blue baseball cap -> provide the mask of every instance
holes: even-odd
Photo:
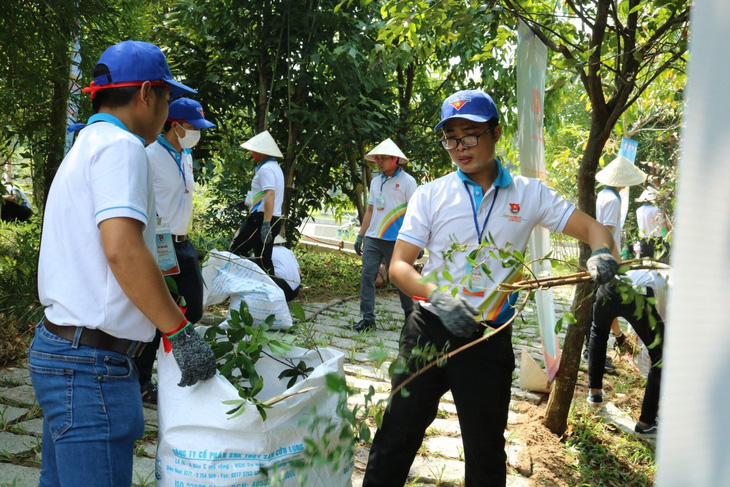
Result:
[[[441,110],[441,121],[435,126],[434,130],[440,129],[448,120],[456,118],[461,118],[477,122],[486,122],[492,119],[499,120],[499,115],[495,104],[490,96],[482,91],[478,90],[463,90],[455,93],[444,100]]]
[[[176,97],[188,94],[195,94],[197,91],[173,79],[165,56],[157,46],[146,42],[127,40],[114,45],[105,50],[99,59],[97,65],[105,65],[110,73],[95,77],[91,85],[82,91],[90,92],[92,100],[97,91],[101,89],[130,86],[137,86],[148,80],[154,85],[169,85],[172,91],[171,96]]]
[[[181,98],[170,103],[167,121],[187,122],[199,129],[204,129],[216,127],[216,125],[208,121],[204,118],[204,114],[202,106],[199,102],[188,98]]]

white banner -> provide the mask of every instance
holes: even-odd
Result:
[[[663,356],[662,395],[659,414],[656,485],[660,487],[711,486],[728,485],[730,473],[730,388],[727,381],[730,368],[730,324],[728,318],[728,291],[730,287],[730,193],[727,189],[730,173],[728,158],[730,151],[730,98],[727,93],[727,81],[730,77],[730,55],[726,47],[730,42],[730,3],[725,0],[704,0],[692,5],[690,49],[684,120],[675,219],[675,236],[672,247],[673,285],[669,299],[667,332]]]
[[[547,50],[545,46],[524,23],[520,22],[518,28],[517,65],[517,88],[520,166],[522,175],[546,182],[543,135],[543,107]],[[552,290],[541,290],[535,292],[538,316],[541,333],[546,372],[551,382],[555,376],[559,368],[560,352],[558,338],[553,329],[556,322]],[[533,258],[546,256],[552,250],[549,231],[541,227],[536,227],[532,232],[529,242],[530,253]],[[539,277],[551,276],[552,268],[549,260],[533,264],[532,270]]]

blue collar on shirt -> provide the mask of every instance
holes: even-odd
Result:
[[[475,205],[475,208],[479,208],[484,196],[481,186],[479,185],[470,178],[459,168],[456,172],[458,176],[462,181],[462,182],[471,187]],[[500,188],[508,186],[512,183],[512,176],[500,163],[498,159],[495,159],[498,169],[498,174],[492,186],[495,188]]]
[[[511,184],[513,179],[511,175],[500,163],[499,159],[494,159],[498,169],[498,174],[493,184],[494,187],[505,187]],[[461,180],[472,186],[480,186],[471,179],[459,168],[456,172]]]
[[[620,193],[619,192],[615,187],[607,186],[606,185],[606,189],[610,191],[615,194],[617,198],[621,199]]]
[[[192,149],[185,149],[187,148],[182,149],[182,151],[178,153],[176,149],[169,143],[164,136],[165,135],[160,134],[157,138],[157,142],[159,143],[169,151],[171,151],[178,154],[190,154],[192,151]]]
[[[402,170],[399,166],[396,171],[390,176],[388,176],[384,173],[386,172],[381,172],[380,175],[381,179],[385,179],[386,180],[397,176]]]
[[[642,206],[646,207],[647,206],[653,206],[652,203],[648,202],[644,202]]]
[[[265,164],[269,162],[272,162],[277,163],[276,159],[273,157],[268,157],[257,166],[256,165],[255,171],[257,171]]]
[[[116,126],[121,129],[130,133],[140,140],[143,145],[145,145],[145,140],[141,137],[133,133],[116,117],[110,114],[106,113],[98,113],[91,116],[88,121],[87,126],[96,122],[107,122],[112,124]]]

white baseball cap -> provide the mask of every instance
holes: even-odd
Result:
[[[364,158],[369,161],[375,161],[375,155],[384,155],[398,157],[400,162],[407,163],[408,159],[394,142],[389,138],[379,144],[368,153]]]
[[[283,155],[277,145],[270,133],[267,130],[262,132],[241,144],[242,148],[265,155],[274,157],[283,158]]]
[[[618,187],[625,187],[632,186],[643,183],[646,179],[647,175],[624,156],[620,155],[595,175],[595,179],[599,182],[607,186]]]

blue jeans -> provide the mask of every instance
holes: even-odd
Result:
[[[360,299],[360,311],[365,320],[375,321],[375,293],[376,295],[375,283],[382,259],[386,260],[386,266],[389,266],[391,259],[395,242],[376,238],[366,237],[363,245]],[[404,313],[407,317],[413,310],[413,302],[411,298],[398,289],[399,296]]]
[[[136,369],[131,359],[126,355],[78,344],[79,333],[74,343],[49,332],[40,322],[28,353],[30,374],[37,399],[43,411],[42,466],[39,487],[54,486],[130,486],[132,482],[134,442],[142,436],[144,428],[143,410]]]

